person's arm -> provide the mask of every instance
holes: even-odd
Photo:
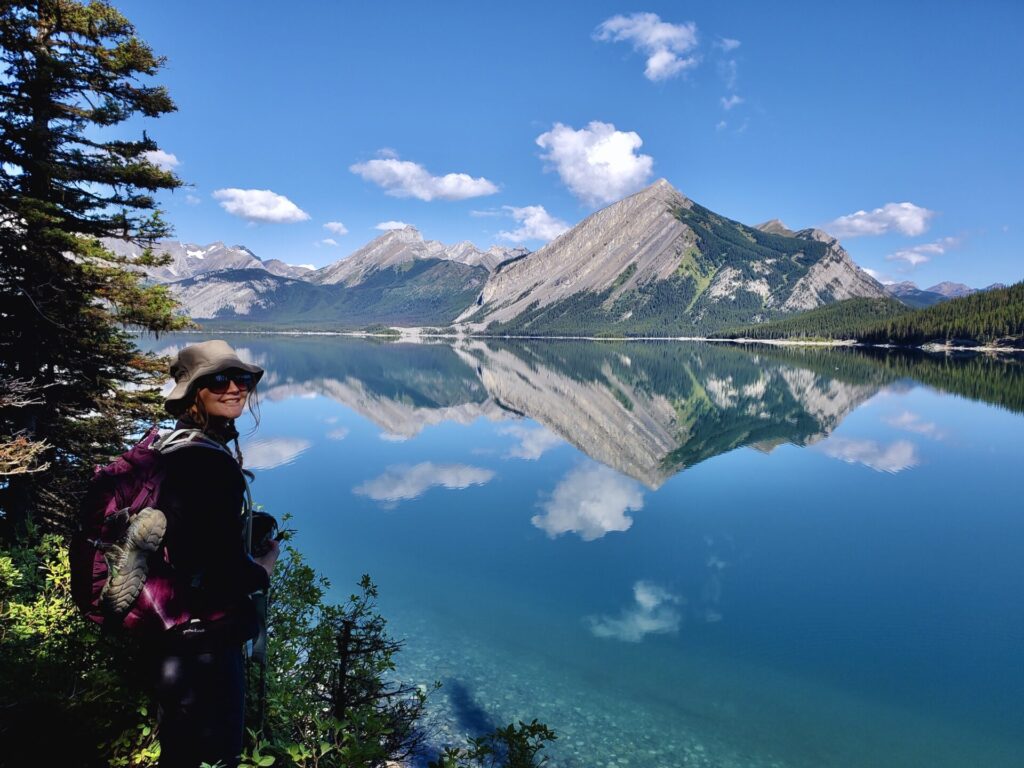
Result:
[[[181,453],[189,452],[189,461],[195,465],[195,477],[204,479],[194,485],[192,515],[201,565],[203,587],[213,592],[233,597],[239,597],[269,588],[269,574],[276,556],[267,562],[257,562],[246,552],[243,538],[244,522],[241,512],[245,489],[241,474],[233,458],[225,454],[206,448],[197,447],[182,449]]]

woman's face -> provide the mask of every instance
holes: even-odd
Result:
[[[251,382],[252,374],[231,370],[210,378],[207,386],[200,385],[197,395],[209,417],[217,417],[227,419],[235,419],[239,417],[244,409],[251,387],[251,383],[246,387],[246,381]]]

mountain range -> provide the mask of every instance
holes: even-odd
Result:
[[[496,246],[484,251],[467,241],[449,245],[425,239],[413,226],[389,231],[342,259],[320,269],[262,260],[242,245],[161,243],[158,248],[172,256],[168,266],[144,269],[149,280],[167,285],[188,314],[210,328],[338,330],[379,324],[444,326],[455,325],[468,332],[520,335],[695,335],[739,325],[768,321],[849,298],[880,298],[895,294],[912,307],[973,289],[945,282],[924,292],[909,284],[885,287],[857,266],[837,240],[819,229],[791,230],[776,219],[750,227],[702,207],[662,180],[595,213],[535,252]],[[121,255],[137,256],[139,247],[122,241],[108,241],[107,245]]]
[[[389,231],[344,259],[320,269],[286,264],[277,260],[263,261],[242,245],[227,246],[220,242],[205,246],[174,242],[161,242],[157,249],[170,255],[172,261],[166,266],[143,269],[149,280],[169,286],[187,315],[202,321],[206,327],[245,328],[345,329],[377,324],[422,325],[447,324],[477,296],[492,269],[505,260],[522,256],[526,249],[494,247],[483,252],[466,241],[448,247],[436,241],[426,241],[414,227]],[[142,252],[140,246],[117,240],[105,242],[115,252],[132,258]]]
[[[1005,288],[1003,283],[995,283],[980,289],[972,288],[964,284],[945,281],[925,289],[921,289],[914,283],[910,281],[904,281],[885,285],[886,291],[891,295],[909,306],[916,308],[927,307],[952,298],[959,298],[983,291]]]

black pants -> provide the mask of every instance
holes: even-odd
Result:
[[[235,645],[229,648],[206,651],[174,651],[158,653],[153,659],[155,676],[155,695],[158,706],[159,737],[161,747],[160,768],[197,768],[203,762],[236,768],[243,743],[245,680],[242,647]]]

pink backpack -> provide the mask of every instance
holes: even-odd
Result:
[[[109,465],[97,467],[78,514],[78,529],[72,537],[70,553],[71,586],[73,599],[86,618],[110,630],[121,629],[133,635],[155,634],[193,619],[186,606],[187,586],[175,571],[164,546],[150,556],[144,584],[128,611],[116,616],[104,609],[101,594],[110,574],[105,553],[125,539],[131,519],[144,508],[156,505],[165,472],[164,454],[186,447],[199,447],[227,451],[226,447],[195,430],[177,430],[164,434],[154,425],[144,436],[142,440]],[[205,620],[220,616],[203,616]]]

